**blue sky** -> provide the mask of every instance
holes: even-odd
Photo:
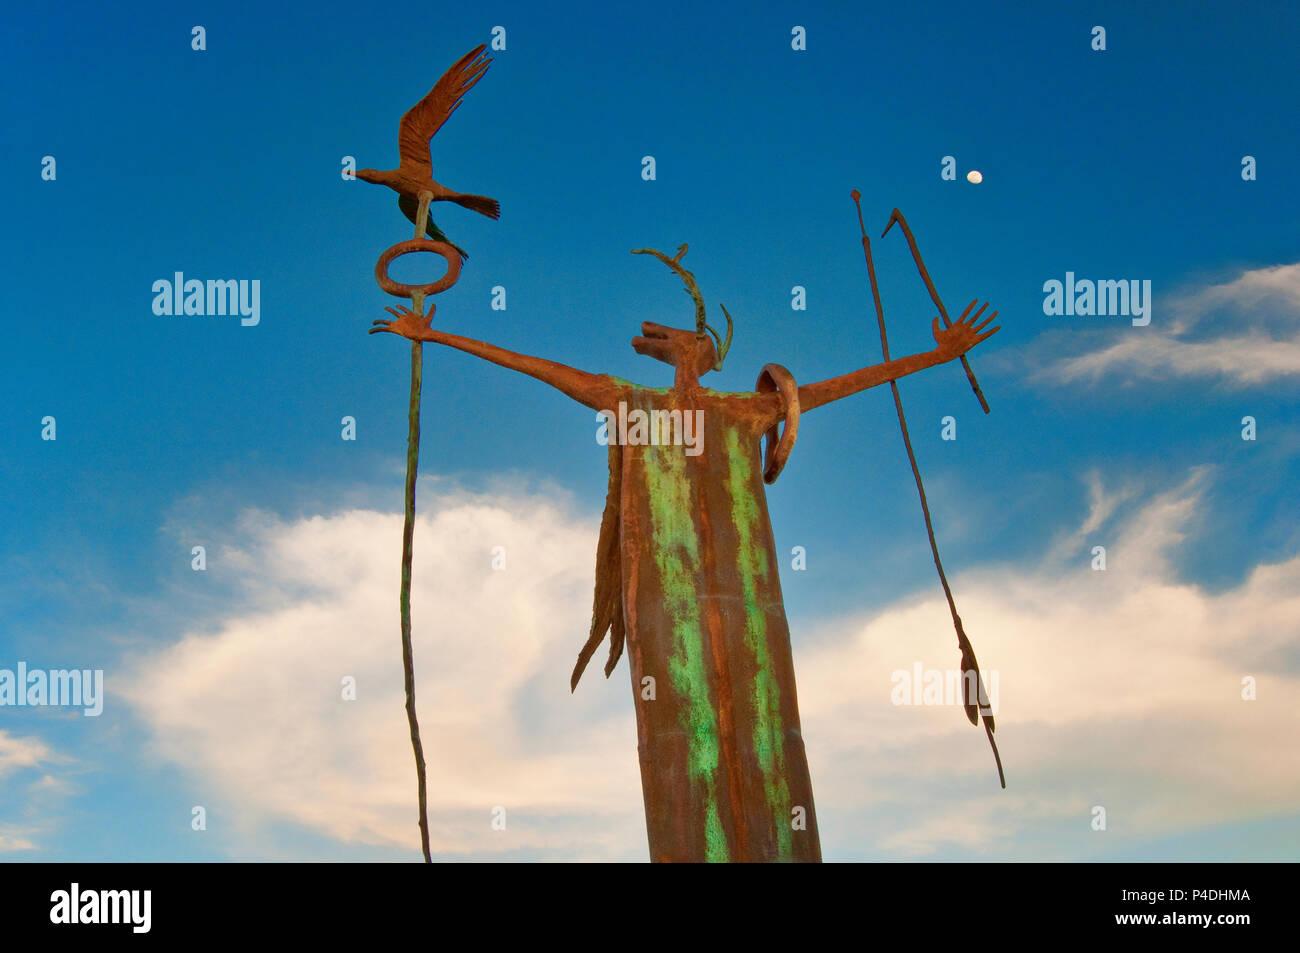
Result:
[[[0,707],[0,846],[6,859],[412,858],[383,824],[342,835],[326,795],[319,816],[247,793],[265,782],[243,736],[226,735],[158,687],[199,679],[213,646],[231,645],[310,600],[274,542],[367,531],[389,576],[397,563],[408,358],[405,343],[364,332],[390,301],[373,283],[374,259],[411,232],[387,190],[340,178],[342,156],[382,169],[395,164],[395,122],[455,59],[505,26],[507,47],[433,142],[434,175],[451,187],[500,199],[499,223],[442,203],[434,218],[471,255],[458,285],[437,299],[436,327],[660,387],[671,373],[628,347],[642,320],[687,326],[691,304],[662,266],[628,249],[682,244],[711,309],[721,300],[736,319],[735,345],[710,387],[745,391],[771,360],[808,383],[881,359],[849,190],[861,190],[895,356],[929,349],[932,306],[899,234],[876,240],[895,205],[906,214],[950,313],[976,297],[999,309],[1002,331],[970,356],[993,412],[983,416],[958,366],[909,377],[901,389],[958,603],[986,606],[988,626],[966,624],[983,664],[1006,672],[1002,748],[1014,801],[997,802],[983,739],[950,710],[932,723],[950,749],[904,735],[854,741],[852,691],[804,721],[827,858],[1278,859],[1278,843],[1295,843],[1300,776],[1277,769],[1275,744],[1291,744],[1299,653],[1287,575],[1300,552],[1296,514],[1300,187],[1293,49],[1300,11],[1277,4],[818,5],[459,5],[302,5],[139,5],[129,13],[76,3],[14,9],[1,36],[8,343],[0,364],[0,666],[104,668],[110,699],[101,718]],[[607,839],[578,836],[560,783],[523,810],[534,836],[501,845],[446,833],[448,858],[644,857],[624,672],[568,695],[565,671],[579,642],[606,472],[591,413],[528,378],[426,346],[422,506],[467,530],[465,549],[426,550],[431,568],[472,563],[486,525],[538,541],[539,512],[567,550],[557,618],[577,614],[558,652],[500,691],[501,726],[524,751],[528,728],[589,704],[625,779]],[[810,414],[769,504],[779,552],[804,545],[810,568],[782,575],[805,708],[849,638],[933,605],[938,590],[888,392],[880,388]],[[1194,632],[1150,658],[1198,658],[1196,692],[1254,673],[1274,694],[1220,716],[1190,706],[1223,730],[1224,753],[1199,775],[1101,743],[1180,737],[1177,709],[1118,648],[1089,678],[1119,685],[1111,717],[1056,719],[1027,683],[1053,684],[1068,654],[1123,629],[1111,610],[1126,599],[1137,619],[1184,618],[1163,600],[1180,597]],[[153,314],[151,284],[174,274],[261,281],[261,320]],[[1043,314],[1044,281],[1077,277],[1151,281],[1152,322]],[[435,667],[463,640],[434,626],[439,614],[416,593],[416,653]],[[371,664],[398,679],[395,598],[384,597]],[[951,631],[941,612],[904,661],[952,665]],[[887,702],[888,659],[865,655],[861,698]],[[1125,598],[1092,596],[1091,546],[1111,546],[1110,584]],[[1000,838],[941,825],[975,799]],[[1136,823],[1089,832],[1087,806],[1107,800]],[[291,641],[264,665],[285,666],[283,692],[295,692],[294,661],[316,650]],[[547,778],[585,766],[533,738]],[[263,730],[291,746],[296,728],[268,707]],[[889,768],[858,778],[842,765],[869,753]],[[190,831],[192,804],[213,805],[209,831]],[[1079,614],[1031,610],[1046,592]],[[190,571],[190,546],[208,547],[209,571]],[[925,781],[925,801],[904,806],[898,793]],[[464,595],[466,626],[492,618]],[[399,743],[391,772],[405,785],[410,769]],[[958,440],[938,439],[943,415],[958,418]],[[437,688],[421,692],[421,710],[436,720]],[[342,416],[356,417],[358,440],[339,439]],[[1258,440],[1241,440],[1242,416],[1257,419]],[[790,309],[793,286],[807,288],[807,311]],[[791,50],[792,26],[807,28],[807,50]],[[817,724],[847,731],[818,748]],[[943,156],[956,157],[957,181],[940,179]],[[57,418],[57,441],[40,439],[45,415]],[[1106,27],[1106,51],[1090,48],[1093,25]],[[205,26],[207,50],[191,50],[193,25]],[[496,285],[507,288],[507,310],[489,308]],[[656,180],[641,179],[642,156],[656,157]],[[987,629],[1017,619],[1019,638]]]

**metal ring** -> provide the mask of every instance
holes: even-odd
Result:
[[[461,268],[460,254],[449,244],[428,239],[412,239],[394,245],[383,253],[376,264],[375,277],[381,289],[396,297],[409,298],[418,293],[425,295],[437,294],[453,286],[458,280]],[[445,258],[448,266],[447,271],[440,280],[422,285],[412,285],[395,282],[387,274],[392,261],[405,254],[422,251],[433,252]]]
[[[757,393],[779,392],[784,406],[784,429],[778,438],[779,422],[765,432],[766,447],[763,480],[768,484],[774,483],[783,469],[793,448],[797,436],[800,413],[798,389],[791,373],[783,366],[776,364],[768,364],[761,371],[755,386]]]

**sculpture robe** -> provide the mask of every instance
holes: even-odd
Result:
[[[757,394],[724,394],[705,389],[687,401],[670,390],[645,388],[619,381],[621,398],[632,410],[703,410],[701,452],[693,457],[681,443],[610,445],[610,490],[598,553],[592,639],[611,631],[611,668],[625,639],[636,707],[640,762],[652,861],[818,861],[820,853],[811,785],[800,729],[792,656],[762,478],[761,423],[752,403]],[[590,641],[575,673],[575,681],[595,645]],[[659,439],[671,438],[660,426]]]

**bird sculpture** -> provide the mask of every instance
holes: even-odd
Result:
[[[384,185],[399,193],[398,206],[411,223],[416,223],[420,192],[431,192],[433,201],[450,201],[494,219],[500,217],[500,207],[497,200],[485,196],[460,193],[447,188],[432,178],[430,141],[459,105],[464,95],[482,76],[491,62],[491,57],[481,57],[487,45],[483,43],[453,64],[428,93],[403,116],[399,126],[399,168],[389,170],[359,169],[355,178],[371,183]],[[436,241],[451,243],[430,217],[426,226],[426,234]],[[468,254],[453,244],[463,260]]]

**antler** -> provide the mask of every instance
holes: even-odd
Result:
[[[704,333],[706,326],[706,310],[705,303],[693,273],[681,266],[680,261],[688,249],[688,244],[681,244],[675,257],[670,258],[657,249],[647,248],[631,250],[632,254],[649,254],[655,256],[674,271],[683,281],[695,304],[697,333]]]
[[[727,322],[727,335],[724,343],[719,337],[718,333],[711,327],[706,325],[705,330],[714,338],[718,358],[713,370],[720,371],[731,344],[734,328],[732,319],[724,306],[719,303]]]
[[[721,370],[725,356],[730,347],[734,329],[733,321],[724,306],[720,305],[727,320],[727,332],[725,343],[715,330],[707,324],[705,303],[693,273],[681,266],[680,261],[688,249],[687,243],[679,246],[676,256],[670,258],[657,249],[647,248],[630,250],[634,254],[649,254],[655,256],[674,271],[683,281],[695,304],[696,318],[696,332],[700,335],[707,333],[713,337],[718,357],[714,370]]]

